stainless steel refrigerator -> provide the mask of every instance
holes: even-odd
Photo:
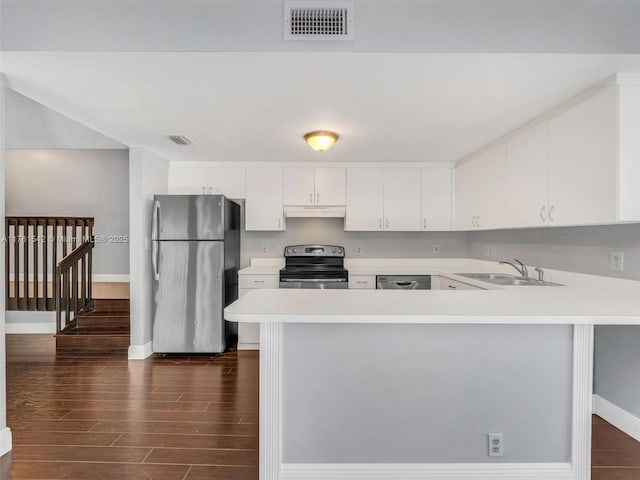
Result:
[[[153,351],[160,353],[222,353],[230,339],[237,334],[237,324],[224,321],[223,308],[238,298],[238,270],[240,262],[240,206],[221,195],[156,195],[154,199],[152,229],[153,301]]]

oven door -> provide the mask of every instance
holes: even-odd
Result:
[[[316,289],[348,289],[348,280],[343,278],[339,279],[291,279],[281,278],[279,286],[281,288]]]

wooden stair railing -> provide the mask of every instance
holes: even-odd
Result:
[[[55,270],[54,291],[56,318],[56,330],[58,334],[68,329],[75,327],[76,317],[79,313],[93,309],[91,273],[92,251],[94,247],[94,239],[90,238],[58,263]]]
[[[56,297],[54,293],[55,274],[58,263],[79,245],[83,246],[88,241],[93,239],[94,217],[7,216],[5,220],[5,271],[6,288],[5,297],[7,310],[52,311],[56,309]],[[91,270],[92,258],[90,249],[85,261],[86,272],[84,278],[88,281],[87,291],[90,297],[91,287]]]

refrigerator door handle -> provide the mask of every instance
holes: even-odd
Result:
[[[159,222],[160,204],[159,200],[154,200],[153,212],[152,229],[152,260],[154,276],[155,280],[159,281],[160,273],[159,275],[158,260],[159,248],[158,241],[160,237],[159,232]]]
[[[159,240],[160,237],[159,233],[159,222],[160,204],[160,200],[154,200],[153,208],[152,229],[152,240]]]
[[[160,277],[160,274],[158,266],[158,260],[159,248],[158,241],[152,241],[152,262],[155,281],[159,281]]]

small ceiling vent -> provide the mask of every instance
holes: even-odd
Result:
[[[322,2],[284,1],[284,40],[353,40],[354,36],[353,19],[353,3],[345,2]]]
[[[193,144],[193,142],[185,136],[181,135],[167,135],[167,138],[170,140],[174,143],[180,146],[188,146]]]

